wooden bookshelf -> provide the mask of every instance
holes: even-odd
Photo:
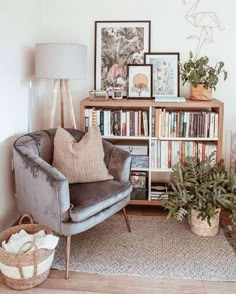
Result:
[[[85,130],[85,109],[89,108],[109,110],[113,111],[118,110],[130,111],[131,110],[137,111],[139,110],[148,112],[148,129],[149,131],[148,136],[117,136],[113,135],[109,136],[103,136],[104,139],[119,144],[122,142],[129,142],[130,145],[133,142],[147,142],[149,153],[149,168],[132,168],[132,171],[146,171],[148,175],[148,200],[131,200],[129,204],[138,205],[160,205],[160,200],[151,200],[151,185],[153,178],[157,178],[161,175],[171,174],[171,168],[153,168],[151,165],[151,143],[153,140],[179,142],[183,141],[190,142],[212,142],[216,147],[217,152],[216,155],[216,160],[219,161],[222,157],[223,124],[224,116],[224,104],[220,101],[216,99],[209,101],[196,101],[187,99],[187,102],[156,102],[150,99],[143,100],[137,99],[128,99],[114,100],[112,99],[95,101],[88,98],[84,98],[80,103],[80,120],[79,125],[81,130]],[[163,108],[171,111],[192,112],[213,112],[218,114],[218,136],[210,138],[206,137],[157,137],[153,136],[151,131],[152,127],[152,108]]]

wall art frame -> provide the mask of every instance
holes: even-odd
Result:
[[[128,85],[127,98],[132,99],[153,99],[152,89],[153,89],[152,83],[153,79],[152,76],[153,70],[153,66],[150,64],[128,64],[128,72]]]
[[[95,21],[95,65],[94,88],[98,90],[106,90],[115,87],[122,87],[124,95],[125,97],[127,94],[127,64],[140,64],[144,63],[144,52],[150,52],[151,42],[151,21],[147,20],[130,20],[124,21]]]
[[[145,58],[145,64],[153,64],[153,95],[156,99],[156,97],[180,97],[179,76],[179,52],[147,52],[144,54]]]

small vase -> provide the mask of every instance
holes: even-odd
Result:
[[[202,84],[198,84],[197,87],[191,86],[190,97],[191,100],[196,100],[207,101],[212,99],[212,90],[211,88],[205,89]]]
[[[195,234],[201,236],[213,236],[217,235],[219,229],[219,225],[220,213],[221,209],[219,207],[216,211],[216,212],[215,216],[210,219],[211,226],[210,227],[206,219],[205,220],[201,220],[201,218],[197,218],[199,211],[192,209],[191,212],[191,225],[190,223],[191,231]]]

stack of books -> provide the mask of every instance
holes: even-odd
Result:
[[[186,102],[186,98],[184,97],[167,96],[155,96],[155,102]]]
[[[151,188],[151,200],[161,200],[168,199],[168,193],[167,184],[165,183],[152,183]]]

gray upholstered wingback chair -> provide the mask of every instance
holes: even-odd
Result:
[[[131,230],[125,208],[130,199],[130,194],[132,190],[132,186],[129,180],[131,157],[129,153],[115,146],[108,142],[103,141],[104,154],[105,154],[104,160],[110,174],[114,176],[114,180],[91,183],[69,184],[67,178],[52,166],[53,154],[53,143],[56,129],[50,129],[27,134],[17,139],[14,144],[14,161],[17,201],[18,209],[23,213],[27,212],[31,214],[36,222],[47,226],[56,232],[67,237],[66,254],[66,278],[68,278],[69,272],[69,265],[71,236],[84,231],[100,223],[122,209],[129,232]],[[67,129],[74,137],[78,142],[85,133],[78,130],[71,129]]]

